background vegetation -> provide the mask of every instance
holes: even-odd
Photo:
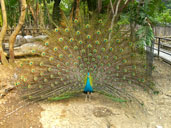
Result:
[[[63,18],[67,18],[68,20],[72,20],[81,16],[83,17],[85,21],[92,17],[95,13],[104,20],[111,18],[113,23],[114,21],[119,26],[124,25],[129,26],[131,30],[131,34],[130,36],[133,41],[135,38],[139,38],[138,46],[142,46],[145,44],[150,45],[151,41],[154,37],[152,28],[156,25],[160,25],[167,26],[171,25],[171,0],[5,0],[5,4],[7,16],[7,28],[13,28],[17,27],[22,13],[23,13],[25,20],[23,27],[49,28],[53,28],[57,26],[57,25],[66,26],[63,21]],[[0,14],[0,26],[3,27],[3,16],[1,11]],[[22,1],[26,1],[27,8],[23,12],[22,8],[23,6]],[[14,44],[10,45],[10,49],[9,53],[12,54],[13,52],[13,48]],[[10,41],[14,43],[15,37],[17,34],[16,32],[13,37]],[[12,55],[11,58],[14,59],[14,55]],[[0,57],[2,53],[0,49]],[[21,29],[22,23],[19,28]]]

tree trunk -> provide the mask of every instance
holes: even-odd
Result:
[[[89,11],[93,12],[94,11],[97,9],[97,0],[87,0],[88,6]]]
[[[44,10],[44,23],[46,27],[47,23],[47,18],[48,20],[47,16],[48,18],[48,13],[47,6],[45,0],[43,0]]]
[[[0,33],[0,59],[5,66],[6,64],[7,66],[8,62],[5,55],[3,50],[2,43],[4,37],[6,33],[7,27],[7,19],[5,5],[4,0],[0,0],[2,13],[3,17],[3,24],[2,29]]]
[[[98,13],[101,13],[102,9],[102,0],[98,0]]]
[[[34,20],[35,25],[37,25],[37,17],[35,13],[33,8],[29,5],[28,6],[28,7],[31,13]]]
[[[37,22],[36,26],[38,26],[39,22],[39,17],[40,19],[39,15],[40,17],[39,12],[39,1],[36,1],[36,13],[35,11],[36,15],[36,22]]]
[[[53,21],[57,24],[59,23],[60,17],[61,16],[60,13],[60,7],[59,7],[61,0],[54,0],[53,12],[52,17],[53,17]]]
[[[14,43],[16,39],[17,34],[18,34],[21,29],[21,28],[25,21],[26,10],[27,4],[26,5],[26,0],[20,0],[21,4],[21,15],[19,19],[19,22],[17,26],[11,35],[9,39],[9,49],[10,59],[10,63],[13,63],[14,61]]]

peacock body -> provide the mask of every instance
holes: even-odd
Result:
[[[71,95],[85,91],[86,92],[98,92],[109,96],[122,98],[129,99],[133,99],[130,93],[126,91],[126,87],[133,87],[140,86],[144,89],[150,88],[148,79],[146,76],[146,69],[145,54],[140,53],[135,42],[131,41],[128,35],[130,30],[122,31],[125,27],[119,27],[115,24],[112,28],[108,21],[104,22],[101,19],[96,21],[90,21],[84,24],[81,20],[75,19],[72,23],[68,23],[66,28],[58,27],[53,31],[48,32],[48,39],[40,43],[41,50],[37,49],[32,49],[32,53],[40,56],[35,60],[29,60],[21,62],[18,66],[18,78],[15,84],[21,91],[22,96],[27,99],[35,101],[47,99],[50,99],[54,97],[61,97],[61,99],[70,97]]]

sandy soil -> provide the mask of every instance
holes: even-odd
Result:
[[[157,128],[157,126],[161,126],[164,128],[171,128],[171,70],[171,66],[159,60],[155,60],[155,69],[153,73],[153,76],[156,87],[161,92],[157,95],[150,96],[145,92],[141,90],[135,90],[135,94],[138,98],[144,102],[144,111],[135,105],[133,104],[132,106],[122,103],[114,102],[104,96],[94,93],[90,102],[85,102],[85,95],[83,94],[75,98],[65,100],[56,102],[41,102],[28,105],[27,103],[19,99],[18,93],[16,89],[10,90],[10,84],[9,80],[13,79],[13,70],[0,65],[0,86],[1,94],[5,90],[9,90],[4,93],[5,96],[0,99],[0,128],[57,128]],[[9,112],[17,110],[14,114]]]

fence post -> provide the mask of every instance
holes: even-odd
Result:
[[[158,56],[159,58],[160,48],[160,44],[161,46],[160,40],[160,36],[158,39]]]
[[[147,46],[146,44],[146,66],[147,64],[146,69],[146,73],[148,77],[151,77],[152,75],[153,64],[154,54],[154,42],[156,41],[152,40],[151,42],[151,46]]]

